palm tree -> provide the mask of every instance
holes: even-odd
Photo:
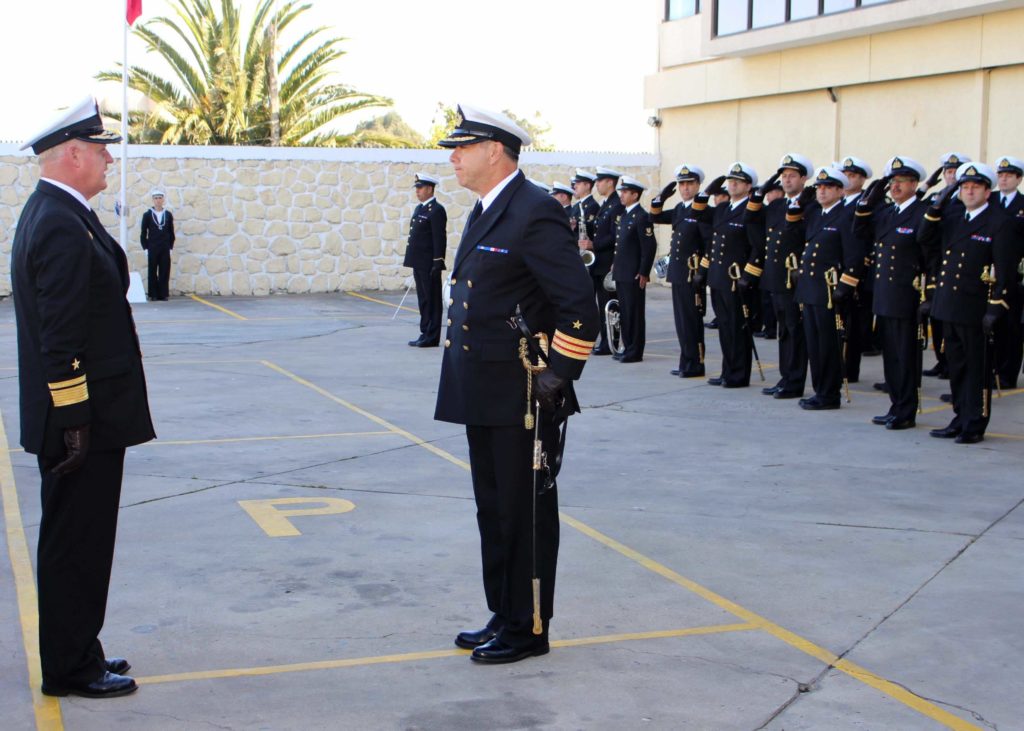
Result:
[[[340,84],[330,83],[330,65],[346,53],[339,48],[343,38],[318,39],[327,28],[320,27],[303,33],[292,45],[278,52],[277,39],[311,5],[287,0],[275,11],[276,0],[260,0],[249,28],[243,31],[239,8],[233,0],[221,0],[219,14],[210,0],[172,0],[177,18],[157,17],[137,27],[132,31],[145,42],[148,51],[161,55],[173,71],[173,81],[136,65],[129,69],[129,86],[147,97],[149,110],[129,113],[131,141],[202,145],[348,146],[374,137],[372,132],[340,134],[331,125],[346,114],[367,108],[391,106],[391,99],[358,91]],[[121,70],[98,73],[99,80],[120,81]],[[158,31],[177,41],[174,45]]]

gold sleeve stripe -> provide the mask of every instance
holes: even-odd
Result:
[[[571,352],[579,354],[584,354],[589,353],[594,344],[580,345],[567,342],[561,339],[556,338],[552,343],[552,347],[556,347],[565,352]]]
[[[700,267],[706,269],[710,267],[710,260],[706,257],[702,257],[700,261]]]
[[[786,218],[787,222],[795,223],[801,221],[803,218],[803,214],[802,212],[798,214],[793,214],[787,213]]]
[[[849,273],[845,273],[841,275],[840,282],[844,284],[848,285],[852,287],[856,287],[859,283],[859,279],[848,274]]]
[[[51,391],[51,396],[55,407],[61,407],[73,405],[87,401],[89,399],[87,383],[83,382],[81,384],[68,388]]]
[[[754,265],[750,263],[747,263],[744,268],[745,272],[758,277],[761,277],[763,273],[763,269]]]
[[[554,351],[568,358],[581,361],[585,361],[589,358],[590,351],[588,350],[582,352],[578,352],[564,349],[556,343],[552,347]]]
[[[748,201],[746,208],[747,210],[753,212],[759,211],[762,207],[763,204],[751,201]]]
[[[48,386],[51,391],[61,389],[67,388],[85,383],[87,377],[83,375],[72,379],[58,382],[49,383]]]
[[[1002,300],[989,300],[987,304],[994,305],[1000,305],[1008,310],[1010,309],[1006,301]]]
[[[855,212],[855,216],[862,217],[868,217],[874,215],[872,210],[865,211],[857,210]]]
[[[707,202],[694,202],[692,205],[692,209],[695,211],[704,211],[707,207]]]
[[[941,216],[939,217],[934,217],[928,213],[926,213],[924,217],[928,220],[933,222],[937,222],[941,221]]]
[[[584,347],[593,347],[596,341],[589,341],[575,338],[566,334],[561,331],[556,329],[554,337],[554,340],[561,341],[566,344]]]

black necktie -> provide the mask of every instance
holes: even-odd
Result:
[[[1004,209],[1009,207],[1008,206],[1009,201],[1008,197],[1004,196],[1002,200],[1001,204]]]
[[[482,213],[483,208],[482,201],[478,200],[476,204],[472,210],[470,215],[467,221],[466,229],[468,230],[479,217]]]
[[[969,212],[965,214],[965,220],[966,222],[970,222],[971,220],[971,216]]]

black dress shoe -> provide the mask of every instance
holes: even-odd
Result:
[[[983,433],[960,433],[955,439],[955,443],[960,444],[973,444],[981,442],[985,439]]]
[[[643,358],[634,356],[625,356],[618,358],[619,362],[624,363],[633,363],[642,362]]]
[[[763,395],[773,395],[780,390],[780,386],[777,385],[772,387],[765,387],[760,390]]]
[[[623,357],[623,353],[614,353],[613,352],[612,357],[614,360],[621,361]]]
[[[915,419],[906,419],[902,420],[893,418],[885,426],[887,430],[902,430],[914,428],[916,425]]]
[[[426,342],[422,336],[414,340],[408,341],[408,345],[412,347],[420,347],[423,342]]]
[[[472,661],[490,664],[499,664],[516,662],[532,656],[537,656],[547,654],[550,648],[547,638],[541,638],[527,645],[520,647],[511,646],[503,642],[497,637],[484,644],[474,649],[471,656]]]
[[[931,368],[926,370],[922,370],[922,375],[932,377],[936,377],[945,371],[941,366],[937,364]]]
[[[766,331],[764,334],[764,339],[769,340],[773,340],[777,339],[777,337],[774,331]]]
[[[872,417],[871,422],[876,425],[887,425],[891,421],[895,419],[894,415],[890,414],[885,414]]]
[[[753,337],[760,338],[765,338],[767,334],[763,331],[758,331],[753,333]]]
[[[952,394],[941,394],[940,397],[940,401],[941,401],[945,403],[952,403]]]
[[[880,382],[872,384],[874,389],[882,392],[888,393],[888,385],[884,382]]]
[[[612,351],[607,346],[592,349],[592,354],[598,356],[602,356],[611,355]]]
[[[861,351],[861,355],[865,357],[875,357],[881,355],[882,351],[874,349],[867,350]]]
[[[439,340],[423,340],[417,343],[416,347],[426,348],[435,347],[439,346]]]
[[[488,626],[482,629],[474,631],[464,631],[459,633],[455,639],[456,646],[466,649],[474,649],[489,642],[497,636],[498,630]]]
[[[803,394],[798,392],[793,392],[787,391],[780,389],[773,394],[773,398],[782,400],[785,399],[789,399],[800,398]]]
[[[940,429],[934,429],[929,432],[930,436],[937,438],[942,438],[946,439],[958,437],[961,433],[961,429],[958,427],[952,426],[948,426]]]
[[[678,376],[677,377],[682,375],[682,370],[680,369],[673,369],[670,371],[670,375],[674,376]]]
[[[725,381],[720,385],[724,388],[746,388],[750,386],[749,382],[742,382],[732,383]]]
[[[722,386],[725,380],[721,377],[715,377],[707,379],[707,384],[714,386]]]
[[[718,326],[717,319],[713,319],[712,321],[705,323],[705,328],[710,329],[718,329]]]
[[[832,410],[839,409],[840,405],[838,401],[824,401],[815,396],[800,403],[801,408],[808,410]]]
[[[130,663],[125,658],[107,658],[105,661],[105,667],[108,672],[118,675],[123,675],[131,669]]]
[[[690,372],[683,372],[681,375],[682,378],[703,378],[706,374],[704,369],[700,369]]]
[[[69,695],[74,695],[91,698],[107,698],[123,696],[135,692],[138,687],[133,678],[116,674],[106,671],[100,679],[87,684],[67,686],[58,686],[43,684],[42,691],[43,695],[62,697]]]

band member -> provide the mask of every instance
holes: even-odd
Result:
[[[553,196],[562,206],[566,217],[572,220],[573,214],[573,208],[571,204],[573,193],[573,188],[563,183],[558,182],[554,182],[549,189],[549,194]]]
[[[621,173],[606,167],[597,167],[595,176],[598,193],[604,197],[596,215],[593,226],[592,248],[596,256],[595,261],[589,268],[601,318],[600,344],[594,350],[594,355],[610,355],[611,350],[607,341],[607,327],[605,319],[605,308],[612,294],[604,288],[604,278],[611,269],[615,250],[615,242],[618,223],[624,209],[616,189]],[[586,242],[581,242],[580,246],[585,248]]]
[[[955,416],[945,428],[932,430],[929,435],[939,438],[955,438],[957,443],[970,444],[982,441],[990,416],[992,382],[995,368],[994,355],[989,340],[996,322],[1008,313],[1008,290],[1013,280],[1013,259],[1017,222],[989,202],[990,191],[997,185],[996,173],[986,164],[970,162],[958,167],[956,183],[947,187],[931,204],[918,231],[918,239],[938,275],[930,307],[932,319],[943,322],[946,354]],[[961,206],[950,205],[954,194],[958,195]]]
[[[656,253],[657,246],[649,213],[642,207],[639,201],[645,187],[631,176],[621,176],[617,188],[624,210],[617,227],[616,244],[612,272],[621,314],[623,352],[612,357],[623,363],[642,362],[646,339],[645,295]]]
[[[804,393],[807,370],[807,352],[800,309],[795,299],[794,290],[798,258],[803,243],[784,239],[787,212],[804,191],[807,179],[815,168],[809,159],[797,153],[788,153],[781,159],[776,173],[760,188],[752,194],[747,206],[745,220],[751,243],[751,254],[738,285],[742,289],[759,287],[770,294],[770,302],[778,322],[778,339],[780,379],[775,386],[764,387],[761,392],[779,399],[800,398]],[[781,184],[784,195],[772,203],[763,205],[764,197],[777,181]]]
[[[832,167],[818,168],[814,181],[816,206],[805,198],[799,207],[790,207],[786,236],[804,244],[796,285],[796,299],[803,307],[803,320],[814,396],[800,400],[799,405],[806,410],[839,409],[844,366],[837,317],[857,286],[864,267],[863,246],[854,238],[851,224],[842,203],[844,189],[848,186],[848,180],[842,172]]]
[[[410,224],[408,243],[403,262],[403,266],[412,268],[420,314],[420,336],[408,344],[414,347],[438,347],[443,309],[442,301],[442,272],[445,268],[445,256],[447,241],[447,214],[445,208],[435,199],[435,189],[438,183],[437,178],[422,172],[416,174],[414,180],[415,196],[419,202],[414,210]]]
[[[167,301],[169,294],[171,252],[175,241],[174,220],[172,212],[164,209],[164,192],[159,189],[154,189],[151,194],[153,206],[142,215],[140,242],[143,249],[147,251],[148,259],[148,291],[150,300]]]
[[[1024,338],[1022,334],[1022,317],[1024,313],[1024,279],[1020,266],[1024,251],[1024,236],[1017,236],[1017,252],[1014,256],[1017,266],[1014,282],[1009,286],[1007,300],[1009,311],[1006,317],[999,318],[994,330],[997,370],[1001,388],[1016,389],[1024,354]],[[1014,157],[1002,156],[996,160],[995,167],[998,180],[998,193],[993,193],[991,203],[1000,207],[1010,216],[1024,221],[1024,196],[1017,191],[1024,175],[1024,161]],[[1024,233],[1019,226],[1018,233]]]
[[[752,362],[752,333],[743,309],[744,293],[738,290],[737,283],[742,268],[750,258],[750,243],[743,220],[750,191],[758,180],[756,171],[745,163],[737,162],[730,166],[727,174],[716,179],[695,199],[694,208],[699,215],[699,220],[712,226],[711,243],[705,256],[701,259],[699,272],[695,280],[698,287],[703,286],[705,278],[711,290],[722,354],[721,374],[708,380],[708,384],[730,388],[749,387]],[[710,195],[716,195],[724,181],[730,200],[713,208],[706,207]]]
[[[886,414],[873,417],[872,422],[893,431],[914,428],[919,404],[918,389],[921,365],[920,358],[922,343],[919,338],[918,313],[922,292],[923,257],[917,239],[917,232],[928,204],[918,199],[915,190],[927,173],[919,163],[906,156],[896,156],[887,163],[883,178],[874,182],[858,202],[854,222],[855,238],[874,242],[873,273],[866,275],[874,278],[873,312],[877,318],[882,340],[883,368],[891,405]],[[887,192],[892,202],[884,203]]]
[[[580,376],[599,329],[593,291],[571,227],[556,201],[528,181],[517,167],[520,149],[531,142],[528,134],[504,114],[461,105],[456,128],[438,144],[452,150],[450,158],[459,184],[481,197],[467,221],[452,269],[448,327],[443,355],[435,419],[465,425],[480,535],[485,597],[492,616],[483,629],[459,633],[455,644],[473,650],[472,660],[485,663],[513,662],[549,652],[548,629],[552,614],[559,527],[556,487],[538,491],[538,471],[534,471],[534,427],[538,430],[551,466],[559,464],[558,422],[578,409],[571,382]],[[521,362],[520,348],[529,345],[522,326],[534,334],[544,333],[550,341],[547,366],[533,378]],[[539,580],[539,616],[534,617],[534,579]],[[534,425],[524,420],[524,412],[540,414]]]
[[[680,345],[680,358],[678,367],[670,371],[672,375],[688,378],[705,376],[703,318],[706,307],[706,293],[704,285],[698,288],[692,280],[698,271],[700,259],[704,257],[711,232],[709,223],[699,223],[692,205],[705,177],[702,168],[689,164],[684,164],[675,169],[675,181],[667,185],[651,203],[651,218],[654,223],[671,224],[672,228],[667,280],[671,285],[675,327]],[[682,201],[670,210],[664,210],[665,203],[677,190]]]
[[[873,241],[869,238],[861,240],[865,247],[865,268],[863,277],[847,308],[848,318],[848,342],[846,352],[846,366],[849,383],[859,382],[862,355],[877,356],[881,349],[881,342],[873,312],[873,296],[875,280],[873,266]],[[852,225],[857,203],[862,199],[865,184],[873,175],[873,169],[865,160],[852,156],[846,156],[837,168],[847,176],[850,185],[844,190],[844,206]]]
[[[106,188],[106,170],[112,159],[105,146],[121,139],[115,132],[105,130],[95,98],[88,97],[24,146],[39,156],[40,181],[21,212],[13,242],[12,279],[18,342],[21,436],[24,451],[37,456],[41,482],[42,515],[39,527],[37,566],[40,652],[43,694],[55,696],[116,697],[136,691],[125,659],[107,657],[98,636],[103,626],[113,557],[125,449],[154,438],[139,343],[126,295],[129,287],[128,261],[121,247],[107,232],[87,201]]]

